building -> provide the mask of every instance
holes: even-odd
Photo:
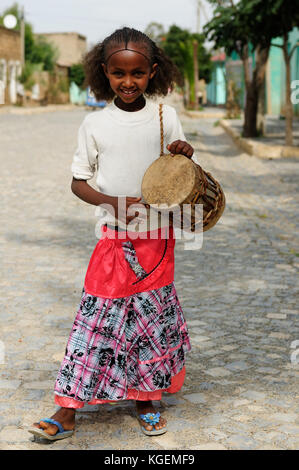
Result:
[[[86,37],[78,33],[74,32],[67,32],[63,33],[41,33],[35,36],[43,37],[49,42],[53,44],[57,48],[58,52],[57,64],[60,66],[69,67],[72,65],[80,63],[84,54],[86,53],[87,49],[87,42]]]
[[[15,104],[17,100],[18,77],[21,73],[21,39],[19,31],[11,30],[0,25],[0,105],[6,104]]]
[[[286,85],[286,71],[285,62],[283,56],[283,52],[280,47],[272,46],[270,50],[269,59],[267,66],[266,77],[266,110],[267,114],[272,114],[276,115],[283,114],[285,105]],[[297,46],[292,56],[290,65],[291,71],[291,83],[299,79],[299,28],[294,28],[289,34],[288,40],[289,52],[297,43]],[[294,115],[299,116],[299,102],[293,104]],[[282,38],[278,38],[272,42],[278,45],[284,44]]]
[[[223,54],[212,57],[213,64],[212,79],[208,86],[208,102],[213,105],[219,105],[226,101],[226,82],[233,81],[238,91],[238,101],[243,110],[245,107],[246,95],[243,62],[235,50],[228,58]],[[285,103],[286,99],[286,69],[282,49],[272,45],[270,48],[269,57],[266,68],[265,85],[265,113],[271,115],[277,115],[284,114]],[[291,82],[295,83],[298,79],[299,75],[299,44],[295,49],[291,61]],[[289,34],[289,51],[299,43],[299,28],[294,28]],[[255,54],[251,52],[249,58],[249,72],[251,77],[255,66]],[[299,102],[293,103],[293,110],[295,115],[299,116]],[[282,46],[283,38],[278,38],[271,42]]]
[[[226,94],[225,71],[225,66],[226,54],[223,52],[216,55],[212,56],[211,60],[212,62],[212,74],[210,83],[208,83],[207,88],[207,98],[208,102],[214,105],[224,105],[226,102]]]

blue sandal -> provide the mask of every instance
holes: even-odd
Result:
[[[167,432],[167,428],[166,426],[158,430],[154,428],[154,425],[158,423],[160,420],[160,416],[161,416],[159,412],[155,413],[139,414],[138,419],[141,425],[142,432],[148,436],[153,435],[159,435],[163,434]],[[153,429],[150,431],[144,428],[142,421],[144,421],[149,424],[153,426]]]
[[[50,435],[43,430],[43,429],[35,427],[31,427],[28,431],[29,432],[35,435],[35,436],[44,438],[48,440],[55,440],[67,438],[72,436],[74,432],[74,430],[66,431],[63,427],[58,421],[48,418],[44,419],[41,419],[39,423],[42,421],[45,422],[56,425],[57,426],[59,431],[54,435]]]

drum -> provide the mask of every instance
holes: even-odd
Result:
[[[201,166],[197,164],[192,160],[182,155],[164,155],[163,136],[162,107],[160,104],[161,142],[161,152],[160,157],[152,163],[145,173],[142,182],[142,193],[143,199],[149,206],[162,213],[166,211],[175,214],[169,219],[175,222],[179,213],[179,222],[181,229],[194,232],[202,222],[202,230],[206,231],[212,228],[220,218],[225,208],[225,195],[219,183],[213,178],[211,174],[203,170]],[[199,211],[196,210],[198,204],[202,204],[202,217],[199,217]],[[190,205],[189,216],[190,220],[188,222],[188,211],[186,216],[186,204]]]

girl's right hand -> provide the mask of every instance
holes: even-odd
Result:
[[[121,198],[104,194],[96,190],[88,184],[86,180],[78,180],[73,177],[71,188],[73,193],[82,200],[86,202],[97,206],[104,205],[105,209],[109,211],[114,217],[127,225],[133,220],[135,219],[138,212],[138,207],[143,207],[142,213],[140,210],[139,219],[144,219],[145,215],[144,204],[141,203],[141,198],[133,197],[125,197]],[[128,215],[128,210],[131,205],[136,205],[136,216],[133,208],[129,211],[131,215]],[[122,209],[120,214],[118,214],[118,205]],[[121,203],[119,205],[119,198]]]
[[[119,220],[127,225],[133,220],[137,217],[141,219],[145,217],[144,212],[145,214],[144,208],[140,213],[138,208],[145,207],[143,203],[141,203],[141,197],[125,197],[125,205],[122,200],[119,205],[119,197],[113,197],[112,205],[114,210],[115,218]],[[133,207],[129,210],[130,206],[135,206]],[[134,210],[136,205],[136,212]],[[120,211],[118,210],[120,206]],[[128,211],[129,213],[131,215],[128,215]]]

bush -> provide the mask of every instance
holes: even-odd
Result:
[[[26,62],[21,74],[18,78],[21,84],[22,83],[24,86],[25,90],[31,90],[35,83],[35,81],[33,77],[34,67],[34,65],[29,62]]]
[[[70,81],[70,82],[74,82],[75,84],[81,88],[83,88],[84,81],[85,79],[85,75],[83,66],[80,62],[79,64],[75,64],[70,67],[69,77]]]

